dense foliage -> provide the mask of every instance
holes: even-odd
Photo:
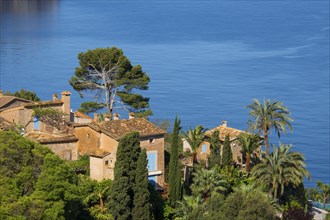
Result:
[[[150,220],[154,219],[152,208],[150,201],[150,193],[148,187],[148,181],[147,156],[146,151],[144,148],[140,153],[137,163],[136,173],[135,174],[135,183],[133,188],[134,194],[133,206],[132,211],[132,218],[134,219],[145,220]]]
[[[111,219],[111,215],[106,205],[109,201],[111,182],[110,180],[105,180],[101,182],[90,180],[89,176],[81,175],[76,173],[86,173],[86,167],[88,167],[88,161],[85,156],[81,160],[66,162],[55,155],[47,148],[25,138],[14,132],[0,132],[0,219],[105,219]]]
[[[301,153],[293,151],[291,145],[273,146],[273,150],[269,155],[257,152],[261,143],[261,138],[257,133],[241,134],[237,140],[242,148],[242,152],[245,156],[246,170],[234,163],[228,134],[221,147],[218,131],[214,132],[210,137],[205,137],[205,130],[201,125],[183,134],[192,147],[193,151],[193,163],[185,166],[191,166],[188,170],[190,177],[183,189],[181,185],[182,175],[182,158],[192,156],[182,152],[182,143],[179,135],[180,129],[180,120],[176,117],[172,133],[167,140],[170,150],[169,161],[168,193],[166,185],[163,193],[165,201],[148,181],[147,158],[146,150],[141,150],[138,132],[130,133],[120,140],[117,152],[113,181],[109,180],[98,182],[90,179],[88,175],[89,169],[88,157],[83,157],[76,161],[65,162],[44,147],[13,132],[0,132],[0,219],[126,219],[177,219],[197,220],[254,219],[268,219],[301,220],[313,220],[313,213],[309,199],[319,201],[325,205],[329,200],[329,185],[318,181],[317,188],[313,188],[307,191],[303,184],[303,179],[310,177],[306,168],[305,159]],[[210,145],[210,153],[206,164],[196,157],[197,149],[204,141],[208,141]]]
[[[63,119],[64,114],[63,112],[57,109],[53,108],[45,108],[37,107],[33,109],[33,116],[34,116],[40,119],[39,120],[52,127],[54,127],[59,130],[64,127],[66,123],[65,122],[64,117]]]
[[[259,182],[267,185],[267,188],[274,199],[278,199],[284,192],[285,188],[288,184],[292,184],[297,187],[302,183],[304,177],[309,177],[309,173],[306,168],[303,155],[297,152],[290,152],[291,146],[285,145],[281,145],[278,149],[273,145],[273,152],[262,161],[262,163],[256,165],[252,170],[252,174],[256,179]]]
[[[134,132],[126,135],[119,142],[115,165],[113,186],[111,192],[110,209],[114,219],[153,219],[154,217],[152,204],[153,205],[157,206],[157,198],[151,199],[151,195],[149,190],[148,181],[147,158],[145,149],[141,151],[138,132]]]
[[[40,101],[40,99],[36,94],[35,92],[30,91],[22,89],[19,91],[17,91],[13,93],[9,92],[4,93],[4,95],[13,96],[24,99],[34,101]]]
[[[110,203],[110,208],[115,219],[130,219],[133,205],[134,193],[135,173],[137,166],[137,161],[139,157],[140,151],[140,144],[138,138],[139,135],[136,131],[135,133],[131,133],[122,138],[119,143],[116,158],[114,173],[114,179],[112,191],[111,195],[112,199]]]

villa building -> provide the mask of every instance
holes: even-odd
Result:
[[[149,180],[158,188],[162,188],[164,184],[164,136],[166,132],[147,120],[142,118],[133,118],[131,115],[130,119],[121,120],[115,117],[116,120],[99,122],[95,120],[91,123],[87,124],[75,124],[75,134],[78,138],[77,147],[79,154],[83,155],[85,154],[90,155],[90,175],[92,179],[101,180],[107,178],[114,179],[114,169],[118,145],[121,138],[127,134],[133,132],[139,132],[140,138],[140,146],[147,150],[149,176]]]
[[[71,112],[70,107],[70,92],[66,91],[61,93],[61,99],[55,93],[51,100],[35,102],[11,96],[5,96],[0,91],[0,130],[8,130],[15,126],[21,130],[21,134],[28,138],[46,146],[63,159],[68,160],[77,160],[80,155],[90,155],[90,175],[92,179],[101,180],[105,178],[114,179],[114,167],[116,159],[116,155],[119,141],[125,135],[132,132],[139,132],[140,138],[140,146],[147,150],[149,177],[150,182],[154,184],[156,188],[161,189],[164,185],[164,136],[166,132],[147,120],[140,118],[134,118],[133,114],[129,114],[129,119],[124,120],[120,120],[118,114],[114,115],[114,120],[110,121],[108,116],[105,117],[104,121],[100,122],[97,114],[94,115],[94,120],[85,114],[78,112]],[[62,119],[59,126],[44,121],[34,114],[36,108],[46,109],[47,108],[55,109],[63,113]]]
[[[5,128],[9,126],[16,126],[21,129],[21,133],[28,138],[36,141],[50,148],[52,151],[63,159],[68,160],[76,160],[78,157],[76,146],[77,139],[74,134],[74,130],[70,124],[70,92],[66,91],[61,93],[61,99],[58,99],[56,94],[53,95],[52,100],[32,102],[32,101],[19,98],[12,96],[3,95],[0,91],[0,109],[1,127]],[[53,126],[42,121],[36,116],[34,116],[34,108],[52,108],[64,113],[63,124],[59,127]]]
[[[217,130],[219,131],[219,139],[221,144],[223,144],[226,136],[228,135],[229,137],[231,149],[232,150],[233,160],[236,164],[242,165],[244,162],[242,153],[242,149],[237,139],[238,137],[241,133],[245,133],[246,132],[235,128],[228,127],[228,125],[227,121],[223,121],[221,125],[215,128],[206,131],[205,136],[210,138],[212,134]],[[211,154],[210,143],[207,141],[203,141],[200,145],[197,150],[197,160],[200,161],[207,161],[207,157]],[[184,140],[184,151],[188,150],[192,150],[188,142]],[[258,151],[262,148],[260,148],[256,151]]]

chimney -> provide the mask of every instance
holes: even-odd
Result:
[[[221,124],[222,126],[227,127],[228,124],[227,121],[222,121]]]
[[[53,94],[52,97],[52,99],[53,101],[58,100],[58,95],[57,94]]]
[[[130,112],[129,115],[129,119],[134,119],[134,112]]]
[[[113,119],[114,120],[119,120],[120,119],[120,115],[117,113],[116,113],[112,116],[114,116]]]
[[[94,117],[94,121],[98,121],[99,117],[99,114],[95,113],[94,112],[94,116],[92,117]]]
[[[62,93],[61,91],[61,101],[63,101],[62,111],[66,114],[70,114],[70,98],[71,92],[67,91],[63,91]]]
[[[0,97],[4,96],[3,95],[3,91],[1,89],[0,91]]]
[[[110,121],[110,114],[104,114],[104,121]]]

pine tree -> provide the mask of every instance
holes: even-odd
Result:
[[[219,138],[219,131],[217,130],[213,132],[212,135],[209,140],[210,144],[210,146],[211,150],[210,155],[208,159],[209,163],[209,165],[211,168],[216,165],[221,165],[221,146]]]
[[[141,152],[137,162],[137,167],[135,175],[134,196],[134,205],[132,211],[132,215],[133,219],[142,220],[150,220],[154,219],[153,216],[151,209],[150,197],[150,193],[148,189],[148,179],[147,158],[146,151],[144,148]]]
[[[137,161],[139,156],[140,150],[139,135],[136,131],[123,137],[120,141],[118,147],[115,166],[114,173],[114,177],[113,186],[111,194],[110,206],[110,210],[114,218],[117,219],[124,220],[131,219],[131,211],[133,204],[134,193],[133,188],[135,181],[135,174],[137,165]]]
[[[181,195],[181,171],[179,157],[178,153],[179,151],[179,132],[181,128],[180,127],[180,120],[176,117],[173,130],[171,147],[170,148],[170,154],[169,175],[169,198],[171,205],[175,206],[176,202],[180,199]]]
[[[232,166],[233,160],[232,152],[230,144],[229,136],[228,134],[225,138],[223,147],[222,156],[222,165],[223,167],[227,167]]]

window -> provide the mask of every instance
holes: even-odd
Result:
[[[206,153],[207,148],[206,144],[203,144],[202,147],[202,153]]]
[[[148,169],[149,171],[153,171],[157,170],[157,152],[153,151],[154,152],[147,152],[148,164]]]
[[[34,130],[39,130],[39,124],[40,126],[39,117],[38,118],[37,116],[33,118]]]
[[[105,162],[106,167],[108,164],[109,166],[109,161],[107,159]]]
[[[149,139],[149,143],[154,143],[154,139]]]
[[[90,138],[90,134],[87,134],[87,138]]]

